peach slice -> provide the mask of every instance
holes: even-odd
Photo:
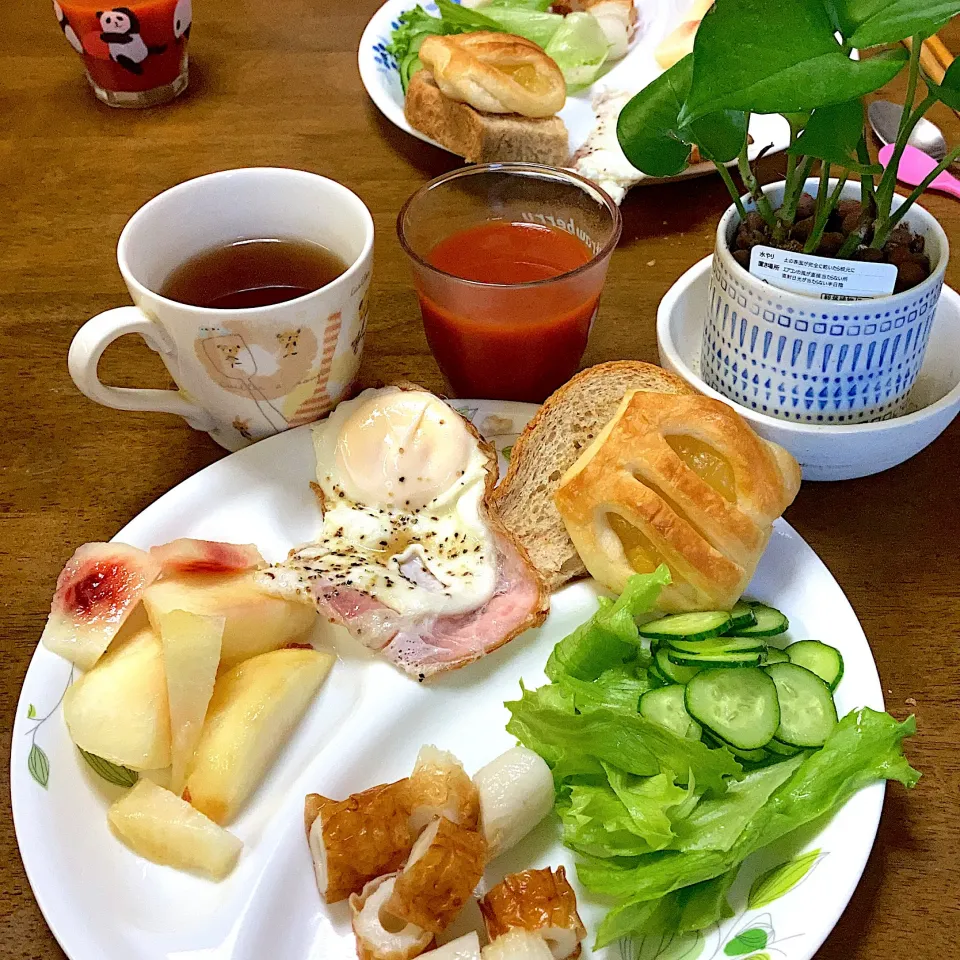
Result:
[[[81,749],[112,762],[138,770],[156,770],[169,766],[171,758],[170,719],[163,653],[160,640],[150,627],[142,610],[138,610],[124,625],[110,649],[95,666],[67,689],[63,702],[63,713],[70,737]]]
[[[122,543],[89,543],[78,548],[59,575],[50,613],[41,638],[43,645],[84,670],[92,668],[107,648],[147,588],[160,574],[160,564],[149,553]]]
[[[220,825],[230,821],[257,787],[284,746],[332,666],[333,655],[312,649],[280,649],[246,660],[218,678],[207,711],[202,734],[189,770],[184,797],[195,807]]]
[[[219,664],[224,618],[196,614],[181,610],[172,610],[162,615],[159,620],[170,712],[171,744],[171,769],[170,788],[180,794],[186,782],[186,769],[192,759],[201,735],[204,719],[213,690]]]
[[[308,605],[266,593],[255,581],[253,571],[230,574],[194,574],[165,579],[153,584],[144,594],[144,604],[154,628],[159,631],[160,617],[166,612],[179,609],[202,615],[225,617],[221,651],[221,669],[229,669],[244,660],[285,646],[302,638],[316,622],[317,614],[312,604]]]
[[[173,793],[146,779],[140,779],[136,785],[108,809],[108,821],[115,832],[134,852],[155,863],[199,872],[220,881],[232,871],[242,850],[242,841],[217,825]]]
[[[161,565],[163,575],[202,573],[235,573],[258,568],[266,563],[255,544],[238,544],[185,538],[181,538],[162,545],[152,547],[150,553]]]

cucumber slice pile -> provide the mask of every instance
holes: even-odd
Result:
[[[834,648],[815,640],[806,640],[790,644],[784,651],[790,662],[806,668],[815,674],[827,684],[831,690],[835,690],[843,676],[844,666],[841,654]]]
[[[640,698],[639,712],[647,719],[690,739],[700,739],[714,748],[725,748],[745,763],[759,765],[778,762],[806,750],[822,746],[838,721],[833,693],[843,674],[843,658],[835,648],[813,639],[791,643],[783,649],[769,645],[769,640],[788,630],[788,618],[777,609],[755,601],[740,600],[731,611],[710,611],[666,616],[641,626],[638,631],[650,641],[653,660],[648,672],[654,687]]]
[[[700,740],[702,733],[701,727],[689,714],[685,705],[685,687],[678,683],[645,692],[640,698],[639,711],[645,718],[659,724],[688,739]]]

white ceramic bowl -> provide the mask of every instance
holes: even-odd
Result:
[[[706,395],[727,403],[739,412],[760,435],[787,448],[801,464],[804,480],[843,480],[871,475],[898,465],[918,453],[940,435],[960,411],[960,295],[944,285],[924,362],[909,400],[907,414],[888,420],[850,425],[808,424],[777,419],[738,405],[707,385],[700,376],[699,368],[704,316],[713,257],[707,257],[688,270],[670,289],[659,305],[657,323],[658,348],[662,365]]]

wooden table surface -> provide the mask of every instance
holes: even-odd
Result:
[[[95,101],[46,4],[4,3],[0,34],[0,378],[5,398],[0,435],[0,572],[2,576],[2,751],[6,756],[18,692],[44,622],[56,575],[77,544],[106,539],[173,485],[221,457],[225,451],[175,417],[118,412],[95,405],[77,392],[65,368],[68,343],[81,323],[101,310],[129,302],[115,262],[115,242],[125,221],[148,198],[185,179],[224,168],[261,165],[300,167],[336,178],[358,193],[373,212],[377,231],[371,321],[362,371],[364,383],[405,377],[442,390],[443,381],[427,347],[394,222],[402,201],[424,181],[455,166],[456,159],[398,131],[380,117],[361,87],[355,57],[361,30],[380,0],[272,0],[264,3],[205,0],[195,6],[190,89],[176,104],[146,112],[113,111]],[[907,752],[925,777],[909,796],[898,785],[889,791],[878,838],[863,879],[840,923],[817,955],[824,960],[887,960],[960,957],[960,670],[956,635],[960,616],[960,498],[960,422],[910,462],[879,476],[839,484],[806,483],[786,517],[830,567],[861,619],[877,660],[888,707],[898,718],[915,711],[920,730]],[[619,357],[656,361],[655,314],[657,303],[681,272],[712,251],[715,223],[729,201],[718,176],[634,190],[623,205],[624,229],[583,365]],[[10,816],[0,829],[0,955],[9,960],[63,957],[34,901],[18,855]],[[100,368],[104,379],[123,385],[168,386],[165,370],[141,342],[129,337],[111,349]],[[960,241],[960,205],[933,195],[925,201],[955,242]],[[931,115],[958,141],[960,121],[943,108]],[[780,159],[770,158],[760,168],[765,180],[777,179]],[[947,283],[960,287],[960,257],[947,270]],[[945,38],[960,50],[960,30],[950,29]],[[8,764],[2,764],[4,792],[9,795]]]

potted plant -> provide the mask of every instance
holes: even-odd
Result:
[[[618,137],[628,160],[647,175],[675,176],[688,164],[692,147],[715,165],[734,199],[718,230],[701,364],[706,381],[730,398],[774,416],[817,422],[858,422],[900,414],[921,363],[948,256],[947,238],[933,217],[915,202],[928,184],[960,154],[957,146],[906,199],[895,193],[897,166],[910,134],[923,114],[938,100],[960,110],[960,61],[952,66],[939,86],[920,70],[920,43],[960,11],[958,0],[719,0],[703,20],[690,53],[626,104],[618,121]],[[764,282],[756,262],[758,253],[779,262],[808,263],[803,255],[815,255],[825,271],[865,277],[871,272],[897,278],[892,293],[864,300],[824,291],[781,290]],[[870,162],[864,118],[864,98],[903,71],[907,74],[906,107],[887,169]],[[748,160],[748,124],[753,113],[783,115],[791,130],[784,181],[761,188]],[[747,192],[742,199],[728,169],[735,162]],[[912,38],[910,53],[898,46],[867,56],[869,50]],[[921,83],[927,92],[914,107]],[[891,264],[893,268],[874,270],[870,264]]]

